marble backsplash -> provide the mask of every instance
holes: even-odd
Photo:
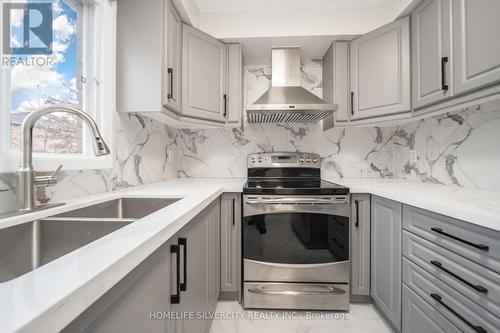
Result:
[[[115,128],[114,143],[115,160],[111,169],[97,170],[72,170],[68,171],[62,170],[58,176],[59,183],[55,186],[40,189],[37,193],[38,202],[58,201],[86,195],[110,191],[117,189],[158,182],[177,177],[177,171],[175,157],[177,151],[176,144],[178,131],[150,119],[133,114],[122,114],[116,116],[117,128]],[[0,174],[0,189],[9,189],[0,193],[0,212],[11,210],[16,206],[15,201],[16,183],[15,174]]]
[[[133,114],[116,115],[117,126],[114,137],[115,157],[112,169],[96,170],[62,171],[57,185],[38,191],[37,196],[40,202],[56,201],[128,187],[158,182],[177,177],[246,177],[246,155],[257,152],[290,151],[301,151],[319,153],[322,158],[322,175],[327,178],[345,177],[398,178],[469,188],[500,191],[500,100],[479,105],[455,112],[414,122],[398,127],[334,128],[323,132],[321,125],[279,124],[249,124],[245,122],[243,128],[199,130],[175,130],[153,120]],[[245,103],[254,101],[270,87],[271,68],[267,66],[245,68]],[[16,187],[14,174],[0,174],[0,212],[14,209]],[[302,86],[321,97],[322,89],[321,64],[313,62],[302,67]],[[415,150],[417,161],[410,161],[410,150]]]
[[[351,128],[347,129],[335,128],[324,132],[319,124],[304,125],[292,124],[248,124],[245,117],[244,129],[183,130],[179,132],[177,163],[179,177],[246,177],[247,155],[256,152],[295,151],[313,152],[322,155],[322,172],[325,177],[391,177],[393,173],[393,128]],[[245,104],[255,101],[259,97],[271,86],[271,69],[268,65],[257,67],[244,67]],[[301,67],[301,85],[318,96],[322,97],[322,70],[320,62],[311,61]]]
[[[405,179],[470,188],[500,191],[500,100],[497,100],[461,110],[460,111],[418,121],[396,128],[394,134],[394,146],[395,176]],[[415,150],[417,157],[417,161],[410,161],[410,150]]]

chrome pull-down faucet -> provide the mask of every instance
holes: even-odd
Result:
[[[36,173],[33,168],[32,161],[33,139],[32,134],[33,128],[38,119],[45,115],[56,112],[62,112],[71,114],[81,119],[88,126],[91,131],[93,140],[95,155],[100,156],[109,154],[110,150],[104,141],[94,120],[87,114],[78,108],[66,105],[56,105],[39,109],[30,113],[23,121],[21,131],[21,141],[22,157],[20,167],[17,172],[17,211],[28,212],[36,208],[36,203],[35,194],[36,186],[45,186],[54,185],[57,181],[55,174],[60,170],[60,166],[51,176],[41,177],[36,177]]]

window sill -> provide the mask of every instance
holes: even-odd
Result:
[[[109,155],[100,157],[90,156],[83,156],[63,155],[55,157],[54,156],[34,155],[33,160],[33,166],[35,170],[40,172],[45,171],[54,171],[61,163],[63,166],[62,170],[78,170],[101,169],[108,169],[113,167],[113,155]],[[19,168],[20,162],[20,156],[13,155],[5,156],[0,156],[0,173],[9,173],[14,172]]]

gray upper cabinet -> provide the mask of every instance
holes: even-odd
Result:
[[[402,204],[400,203],[372,195],[371,202],[371,295],[375,303],[389,322],[398,330],[401,331],[401,285],[402,281],[401,272],[401,265],[402,251],[401,246],[402,224]]]
[[[500,11],[500,1],[496,0],[453,0],[453,30],[454,52],[455,59],[454,64],[455,71],[454,76],[454,89],[456,94],[463,93],[480,87],[485,86],[500,80],[500,21],[498,18]]]
[[[352,218],[351,229],[351,288],[352,300],[357,301],[365,301],[364,297],[370,295],[370,233],[371,221],[370,194],[353,194],[351,202],[352,208],[351,214]]]
[[[224,193],[221,198],[221,292],[220,299],[235,300],[239,299],[241,280],[241,194],[237,193]]]
[[[241,43],[236,43],[227,44],[228,77],[227,90],[227,106],[226,125],[232,127],[239,126],[241,123],[244,105],[243,98],[243,56]]]
[[[182,29],[183,42],[182,63],[182,115],[194,118],[224,123],[227,113],[227,90],[226,86],[227,64],[227,54],[226,45],[214,38],[184,23]]]
[[[168,109],[178,114],[181,112],[181,68],[182,30],[182,22],[180,17],[173,5],[170,1],[166,1],[166,7],[165,38],[165,69],[167,72],[164,76],[165,83],[163,84],[164,90],[162,95],[164,99],[164,106]]]
[[[141,1],[131,0],[120,0],[117,9],[117,33],[116,58],[117,62],[116,75],[116,107],[119,112],[142,112],[146,113],[162,111],[162,103],[164,76],[166,74],[163,70],[163,54],[164,0],[151,0],[146,7]]]
[[[380,117],[411,111],[410,90],[410,21],[408,17],[390,23],[381,28],[371,32],[351,42],[351,76],[352,110],[351,121],[355,120]]]
[[[323,127],[325,130],[334,126],[334,123],[343,126],[349,121],[350,111],[350,94],[349,71],[349,53],[350,47],[349,42],[341,42],[333,42],[325,54],[322,61],[323,65],[323,99],[329,103],[338,105],[337,111],[331,116],[323,120]]]
[[[413,106],[416,108],[440,101],[453,96],[453,85],[452,78],[453,64],[452,49],[451,0],[424,0],[416,9],[412,15],[412,38],[413,102]]]

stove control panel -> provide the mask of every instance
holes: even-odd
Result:
[[[286,167],[295,168],[320,168],[321,164],[321,157],[317,154],[311,153],[289,152],[280,152],[276,153],[263,153],[249,154],[247,160],[248,168],[282,168]]]

